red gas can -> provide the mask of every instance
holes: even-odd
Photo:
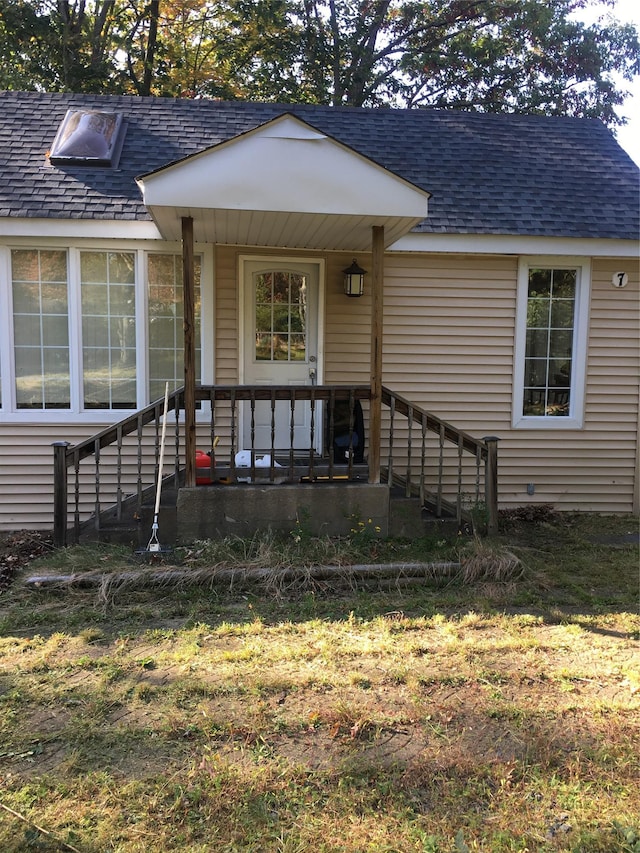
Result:
[[[195,460],[196,462],[196,485],[208,485],[212,483],[211,474],[211,459],[210,455],[200,450],[196,450]]]

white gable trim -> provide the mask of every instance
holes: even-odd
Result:
[[[388,247],[389,252],[435,253],[497,254],[558,255],[627,258],[638,259],[640,247],[637,241],[619,239],[552,237],[517,235],[455,234],[411,233],[403,237]]]
[[[193,216],[196,238],[223,243],[325,249],[362,249],[370,245],[371,224],[384,225],[389,231],[389,241],[399,238],[427,216],[429,193],[290,115],[284,115],[252,131],[137,179],[145,203],[163,235],[169,239],[179,239],[180,217]],[[363,246],[362,228],[368,236]],[[353,236],[345,236],[345,226]]]
[[[163,240],[162,235],[153,221],[77,219],[21,218],[0,218],[0,237],[27,237],[40,239],[44,238],[89,239]]]

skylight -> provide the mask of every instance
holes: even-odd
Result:
[[[91,165],[103,167],[111,167],[117,165],[121,147],[121,130],[123,119],[121,113],[84,109],[69,109],[66,114],[58,130],[49,156],[50,162],[54,165]]]

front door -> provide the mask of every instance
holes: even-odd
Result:
[[[264,258],[260,259],[245,259],[242,265],[243,287],[243,383],[254,385],[309,385],[319,381],[320,370],[319,353],[319,328],[321,263],[317,262]],[[276,401],[274,411],[270,401],[257,401],[252,419],[249,403],[244,406],[242,421],[243,448],[248,450],[252,446],[259,451],[269,451],[272,446],[279,451],[288,451],[293,437],[293,449],[308,452],[311,447],[312,413],[310,403],[297,402],[292,416],[290,402]],[[320,450],[321,430],[315,412],[313,445]]]

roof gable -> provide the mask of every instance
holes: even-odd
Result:
[[[426,217],[429,194],[293,115],[287,113],[245,133],[139,178],[145,204],[165,237],[176,240],[180,234],[180,218],[187,214],[194,218],[197,239],[225,242],[337,249],[361,250],[370,246],[370,227],[374,224],[385,225],[387,244],[397,239]],[[268,236],[264,227],[268,218],[271,228]]]

